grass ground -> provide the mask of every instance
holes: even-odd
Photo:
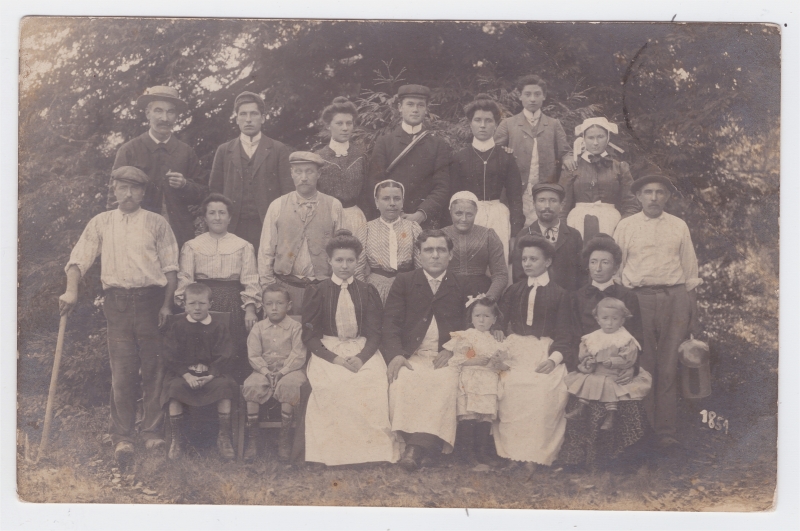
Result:
[[[175,462],[140,452],[132,468],[120,471],[113,460],[111,444],[104,442],[108,408],[79,409],[65,406],[56,418],[49,457],[35,464],[37,446],[31,439],[39,426],[24,413],[40,410],[44,397],[29,397],[27,411],[20,411],[18,458],[18,492],[21,499],[30,502],[151,503],[164,504],[335,505],[434,507],[704,511],[765,511],[772,505],[776,482],[776,417],[770,416],[756,417],[740,423],[732,418],[728,435],[701,425],[699,414],[684,405],[681,414],[681,432],[685,449],[670,455],[648,454],[642,465],[626,471],[576,472],[557,466],[539,469],[529,478],[523,469],[475,470],[456,457],[444,458],[437,466],[408,473],[393,465],[366,465],[327,468],[321,465],[290,466],[276,462],[274,440],[267,439],[261,456],[253,464],[222,462],[213,448],[197,450]]]

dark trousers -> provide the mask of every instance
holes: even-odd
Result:
[[[676,433],[677,419],[677,408],[678,348],[682,342],[688,338],[691,313],[691,308],[689,295],[684,285],[653,289],[644,287],[634,289],[639,301],[643,327],[644,342],[639,365],[652,374],[653,380],[653,388],[643,401],[648,418],[657,436],[672,436]]]
[[[149,287],[129,290],[111,288],[106,290],[103,308],[107,321],[107,338],[112,378],[110,405],[110,433],[114,444],[123,441],[133,442],[136,417],[136,406],[141,390],[144,414],[141,432],[144,439],[162,439],[163,412],[160,402],[160,396],[164,375],[162,339],[158,329],[158,313],[164,301],[164,288]]]
[[[235,235],[247,241],[253,245],[257,256],[263,224],[260,217],[246,217],[242,216],[239,220],[235,231],[232,231]]]

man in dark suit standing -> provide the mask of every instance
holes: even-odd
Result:
[[[410,471],[417,468],[424,453],[451,452],[455,441],[457,421],[456,408],[458,381],[458,369],[446,365],[454,353],[441,348],[450,338],[450,332],[463,329],[463,318],[466,299],[455,275],[447,271],[453,248],[453,241],[441,230],[425,230],[418,237],[415,244],[419,250],[422,269],[398,274],[390,291],[385,306],[382,335],[381,351],[388,365],[390,416],[393,430],[404,440],[406,448],[399,465]]]
[[[569,291],[574,291],[586,282],[586,276],[581,260],[581,254],[583,247],[583,243],[580,233],[575,229],[560,221],[559,216],[565,195],[565,189],[557,183],[538,183],[532,187],[532,194],[535,208],[538,219],[518,233],[516,240],[526,235],[535,235],[542,236],[553,244],[556,250],[550,270],[551,278],[561,287]],[[518,253],[513,254],[513,279],[515,283],[525,276]]]
[[[287,146],[262,134],[260,129],[265,121],[265,104],[260,95],[250,92],[243,92],[235,98],[234,106],[237,122],[241,135],[217,148],[213,163],[209,186],[212,192],[222,193],[233,202],[229,231],[251,243],[257,252],[259,246],[264,217],[270,204],[273,200],[294,190],[289,163],[290,150]]]
[[[442,227],[442,216],[446,214],[450,192],[449,168],[451,152],[445,140],[425,127],[423,121],[426,115],[431,92],[429,88],[421,85],[403,85],[398,90],[397,103],[402,119],[402,123],[376,140],[370,161],[371,190],[379,182],[389,178],[402,183],[405,188],[403,217],[421,225],[423,229]],[[369,218],[374,219],[378,217],[377,209],[373,209]]]

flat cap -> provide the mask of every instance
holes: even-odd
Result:
[[[565,192],[564,188],[560,185],[556,183],[540,183],[534,184],[531,190],[531,194],[534,199],[539,192],[545,191],[549,191],[554,192],[559,195],[560,199],[563,201],[565,197]]]
[[[289,164],[312,163],[319,165],[317,166],[322,166],[327,163],[322,157],[314,153],[306,151],[296,151],[291,153],[289,157]]]
[[[235,99],[234,104],[234,108],[238,107],[240,103],[256,103],[258,107],[262,114],[266,113],[265,112],[265,103],[262,97],[258,94],[248,91],[244,91],[238,95]]]
[[[137,185],[144,186],[149,182],[148,176],[141,170],[133,166],[123,166],[114,170],[111,174],[112,180],[126,182]]]
[[[427,87],[422,85],[412,84],[407,84],[399,87],[397,94],[398,99],[401,99],[405,97],[418,97],[425,98],[427,101],[431,95],[431,90]]]
[[[186,110],[189,106],[184,101],[180,99],[178,92],[175,88],[167,86],[155,86],[147,89],[144,94],[137,99],[137,105],[141,107],[146,107],[150,102],[157,101],[166,101],[175,104],[177,109],[180,111]]]

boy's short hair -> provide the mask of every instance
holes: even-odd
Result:
[[[283,294],[287,303],[291,302],[291,296],[289,292],[286,288],[282,286],[277,283],[273,283],[264,288],[264,293],[271,292],[275,292]]]
[[[448,251],[452,251],[454,246],[453,240],[443,230],[439,229],[426,229],[421,232],[418,236],[414,242],[416,249],[421,251],[422,244],[430,238],[445,238],[448,250]]]
[[[545,259],[553,259],[555,252],[554,246],[544,237],[537,235],[526,235],[518,240],[516,253],[518,251],[520,259],[525,248],[534,247],[541,249]]]
[[[186,286],[185,291],[185,295],[207,295],[209,302],[213,300],[212,290],[207,284],[195,282],[190,284]]]
[[[616,309],[622,313],[624,320],[633,316],[622,300],[611,297],[606,297],[599,302],[592,311],[592,315],[597,318],[599,309],[606,308]]]
[[[535,85],[539,86],[542,90],[545,96],[547,96],[547,84],[540,76],[533,74],[520,77],[516,82],[516,89],[521,92],[525,86],[531,85]]]

